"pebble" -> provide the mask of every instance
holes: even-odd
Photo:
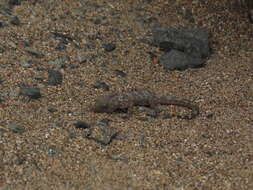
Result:
[[[21,85],[20,88],[19,95],[27,96],[28,97],[32,99],[37,99],[41,98],[40,88],[28,86],[29,85]]]
[[[116,49],[116,45],[112,43],[104,43],[106,44],[102,44],[103,49],[108,52],[110,52]]]
[[[25,128],[17,124],[13,123],[12,123],[8,125],[8,127],[12,132],[20,134],[24,132],[25,130]]]
[[[86,129],[91,127],[88,123],[84,121],[79,120],[75,122],[74,125],[76,128],[81,129],[79,128],[83,129]]]
[[[50,85],[54,86],[62,84],[63,78],[63,77],[62,73],[56,70],[50,69],[48,71],[48,80],[47,84]]]

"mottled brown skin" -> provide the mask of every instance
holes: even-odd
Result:
[[[97,98],[92,108],[93,111],[99,113],[112,113],[117,111],[118,110],[124,110],[130,108],[134,106],[147,106],[155,109],[160,105],[174,105],[178,106],[185,107],[192,110],[191,114],[188,116],[182,117],[186,119],[191,119],[195,117],[199,114],[199,107],[193,104],[187,100],[183,100],[175,97],[169,96],[164,96],[158,95],[147,90],[133,90],[135,91],[124,92],[105,95],[103,95]]]

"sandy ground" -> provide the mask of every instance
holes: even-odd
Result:
[[[170,189],[174,190],[206,189],[253,189],[253,39],[253,25],[249,23],[244,13],[229,10],[225,2],[204,1],[200,0],[191,1],[187,0],[105,0],[60,0],[34,1],[24,1],[12,9],[12,15],[16,15],[21,22],[17,25],[10,23],[0,28],[0,93],[2,101],[0,105],[0,190],[25,189],[106,189]],[[210,42],[213,52],[205,67],[183,71],[166,72],[161,66],[150,59],[149,51],[161,55],[158,49],[142,41],[150,38],[150,28],[155,22],[163,26],[188,27],[207,27],[211,35]],[[192,120],[148,116],[137,108],[129,115],[123,113],[117,114],[96,114],[89,111],[89,107],[97,96],[106,93],[106,88],[113,92],[134,88],[145,88],[160,94],[174,95],[196,102],[200,107],[201,113],[196,119]],[[78,119],[93,124],[103,119],[112,120],[108,125],[119,131],[121,138],[113,139],[109,145],[103,145],[85,137],[85,129],[78,129],[73,125]],[[57,67],[52,63],[58,58],[65,60],[65,66],[59,69],[63,76],[63,84],[56,86],[46,85],[48,69]],[[25,97],[19,96],[19,87],[21,83],[39,87],[43,96],[36,100],[27,101]],[[164,108],[169,114],[180,114],[188,111],[174,106]],[[110,52],[105,51],[102,46],[107,43],[116,44],[116,49]],[[67,34],[69,38],[62,40],[54,36],[53,32]],[[33,55],[27,51],[27,46],[44,54]],[[1,15],[0,20],[7,21],[13,16]],[[15,125],[24,130],[16,131],[9,127]],[[119,76],[123,71],[127,76]]]

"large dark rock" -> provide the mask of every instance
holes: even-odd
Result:
[[[208,30],[204,28],[183,28],[179,29],[172,27],[159,27],[157,26],[153,28],[153,33],[154,43],[162,49],[162,50],[167,51],[171,49],[175,49],[181,51],[195,57],[207,58],[210,54],[209,39],[208,41],[209,35]]]
[[[195,68],[200,67],[204,64],[204,60],[198,57],[193,57],[186,54],[182,52],[175,50],[171,50],[171,51],[166,53],[160,57],[159,63],[163,66],[165,70],[169,71],[176,70],[184,70],[188,68]]]
[[[189,68],[201,67],[204,63],[206,58],[211,55],[211,51],[209,45],[209,33],[207,29],[203,28],[179,28],[179,29],[172,27],[165,27],[155,26],[153,29],[153,43],[161,49],[161,50],[167,52],[159,58],[159,63],[164,66],[166,70],[176,70],[174,69],[183,70]]]

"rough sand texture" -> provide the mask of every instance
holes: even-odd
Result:
[[[17,15],[21,22],[18,26],[11,24],[0,28],[0,80],[0,93],[3,100],[0,105],[0,190],[19,189],[90,189],[188,189],[253,189],[253,25],[248,22],[245,14],[229,10],[224,2],[209,0],[203,1],[175,0],[79,0],[60,0],[34,1],[27,0],[14,7],[12,14]],[[103,94],[106,90],[94,88],[95,81],[104,81],[109,87],[111,92],[134,88],[146,88],[158,93],[178,96],[197,102],[201,110],[200,116],[193,120],[184,120],[176,118],[150,117],[136,109],[132,110],[131,116],[127,117],[123,114],[95,114],[87,110],[97,96]],[[188,27],[208,27],[212,36],[210,40],[213,52],[205,67],[183,71],[165,72],[162,67],[151,60],[148,52],[154,52],[160,56],[159,50],[142,41],[150,38],[150,27],[155,23],[159,23],[163,26]],[[107,117],[112,120],[109,125],[119,130],[122,138],[114,139],[109,145],[105,146],[84,137],[84,130],[75,128],[74,122],[78,120],[94,123]],[[49,63],[57,58],[66,58],[66,66],[60,69],[64,76],[62,85],[54,86],[46,85],[48,69],[54,67]],[[41,88],[42,98],[30,101],[18,95],[20,82]],[[66,49],[60,50],[55,49],[60,40],[51,33],[58,32],[67,34],[72,38],[65,41]],[[24,133],[15,133],[7,127],[13,123],[25,128]],[[186,110],[173,106],[165,108],[170,114],[180,114]],[[117,48],[111,52],[106,52],[101,46],[105,43],[114,43]],[[26,45],[41,52],[45,55],[34,56],[26,51]],[[117,69],[126,73],[125,77],[117,76]],[[87,56],[87,61],[79,62],[82,57]],[[50,107],[58,110],[54,112],[47,111]]]

